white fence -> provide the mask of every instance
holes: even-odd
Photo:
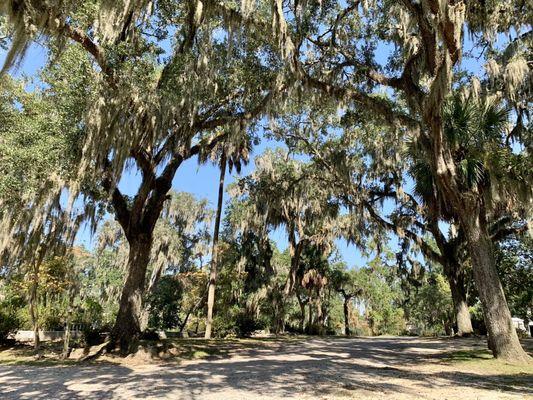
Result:
[[[49,341],[62,340],[64,337],[65,331],[39,331],[39,339],[42,341]],[[10,335],[10,337],[20,342],[30,342],[34,340],[34,332],[29,330],[19,330],[14,334]],[[81,331],[73,330],[71,333],[71,338],[80,338],[82,334]]]

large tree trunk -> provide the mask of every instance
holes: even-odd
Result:
[[[143,233],[134,238],[129,241],[129,253],[125,283],[122,291],[119,309],[111,336],[111,345],[119,344],[122,353],[124,353],[132,351],[132,346],[138,338],[142,330],[143,305],[142,303],[145,286],[145,282],[146,272],[150,258],[150,254],[152,243],[152,237],[151,233]]]
[[[343,306],[344,316],[345,330],[345,334],[346,336],[350,336],[351,334],[349,322],[349,304],[351,297],[345,295],[344,298]]]
[[[216,216],[213,239],[212,257],[209,282],[207,306],[207,313],[205,337],[206,339],[210,339],[212,334],[213,311],[215,300],[215,291],[217,275],[218,251],[218,238],[222,212],[224,189],[224,182],[227,162],[225,153],[222,153],[220,164],[220,174],[218,196],[217,209]]]
[[[512,322],[511,316],[500,280],[497,273],[491,240],[486,225],[480,217],[479,213],[473,213],[461,219],[467,238],[469,252],[473,264],[474,280],[480,296],[492,350],[494,357],[503,359],[512,362],[528,362],[530,358],[521,347],[517,334]]]
[[[473,332],[470,314],[467,302],[466,288],[464,280],[464,273],[457,270],[457,273],[453,276],[449,276],[448,281],[450,286],[457,326],[457,336],[470,336]],[[459,269],[459,266],[454,267]]]
[[[496,268],[491,239],[487,229],[481,194],[477,193],[463,193],[456,183],[456,171],[453,159],[449,151],[445,151],[443,145],[443,130],[442,115],[432,113],[429,125],[433,132],[433,148],[437,182],[440,188],[445,195],[445,199],[452,207],[454,213],[458,216],[467,240],[468,252],[473,264],[474,279],[480,298],[489,336],[490,348],[496,358],[518,363],[528,362],[530,358],[521,347],[517,334],[513,326],[510,313],[505,296]],[[445,57],[445,61],[449,63],[449,57]]]

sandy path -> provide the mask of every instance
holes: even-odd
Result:
[[[233,400],[278,399],[512,399],[533,398],[533,376],[521,374],[501,376],[495,373],[473,373],[466,368],[443,364],[438,358],[447,352],[484,345],[480,342],[457,340],[432,340],[413,338],[355,338],[351,339],[312,339],[301,342],[280,342],[272,346],[240,350],[236,348],[230,355],[219,359],[144,365],[86,364],[63,366],[44,366],[0,365],[0,399],[195,399],[229,399]]]

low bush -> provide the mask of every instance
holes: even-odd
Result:
[[[0,306],[0,344],[6,343],[9,335],[16,332],[19,328],[19,320],[16,313],[12,312],[8,309],[3,310]]]

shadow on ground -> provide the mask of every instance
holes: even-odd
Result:
[[[190,399],[221,398],[287,398],[307,395],[315,398],[337,394],[343,392],[370,395],[403,394],[417,399],[421,393],[443,390],[471,390],[475,389],[521,395],[533,395],[532,375],[522,373],[512,374],[485,373],[480,374],[443,366],[439,363],[443,355],[453,351],[484,347],[481,341],[424,340],[417,338],[356,338],[352,339],[315,339],[302,341],[274,342],[267,346],[249,346],[241,350],[235,347],[223,357],[186,363],[182,365],[174,363],[130,367],[122,365],[99,363],[62,366],[0,366],[0,399],[76,399],[155,398]]]

